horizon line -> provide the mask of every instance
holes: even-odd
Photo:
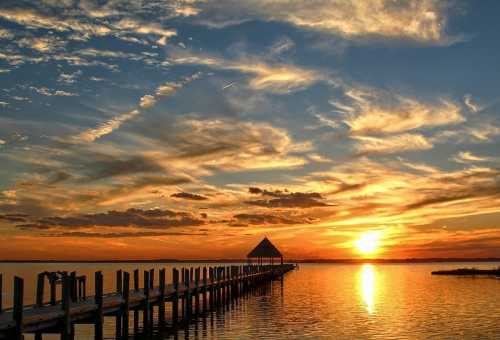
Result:
[[[328,258],[322,259],[290,259],[283,261],[290,263],[366,263],[370,262],[379,263],[419,263],[442,262],[500,262],[500,257],[477,257],[473,258],[449,257],[427,257],[425,258],[403,258],[399,259],[395,258],[348,258],[332,259]],[[229,259],[225,258],[213,259],[190,259],[160,258],[158,259],[100,259],[92,260],[70,259],[0,259],[0,263],[142,263],[201,263],[205,262],[210,263],[218,263],[222,262],[237,263],[246,263],[248,259]]]

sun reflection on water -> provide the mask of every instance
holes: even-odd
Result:
[[[376,272],[374,266],[370,264],[364,264],[361,268],[358,278],[359,282],[358,288],[362,297],[363,302],[365,305],[366,309],[369,314],[375,314],[375,300],[377,292],[377,287]]]

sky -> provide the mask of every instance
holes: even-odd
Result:
[[[53,259],[242,258],[266,235],[289,258],[314,259],[321,258],[500,257],[500,46],[498,42],[500,1],[286,0],[203,0],[19,1],[0,2],[0,259]]]

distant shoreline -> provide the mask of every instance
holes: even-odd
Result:
[[[292,263],[335,264],[352,264],[375,263],[381,264],[416,263],[442,263],[465,262],[500,262],[500,258],[410,258],[406,259],[304,259],[300,260],[294,259],[285,259],[285,262]],[[245,263],[247,259],[201,259],[191,260],[169,259],[135,259],[121,260],[117,259],[97,260],[24,260],[0,260],[0,263]]]

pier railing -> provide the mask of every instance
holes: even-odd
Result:
[[[95,272],[94,283],[94,296],[87,296],[86,276],[79,276],[74,272],[44,272],[37,275],[36,301],[35,305],[24,305],[24,279],[14,276],[13,295],[13,308],[2,310],[2,277],[0,273],[0,338],[9,339],[21,339],[23,333],[35,333],[35,339],[41,339],[44,331],[59,332],[64,340],[74,338],[74,323],[93,323],[95,327],[95,339],[102,338],[104,315],[116,316],[116,338],[128,337],[130,312],[132,311],[134,334],[139,330],[139,313],[142,313],[142,332],[149,332],[155,323],[154,316],[154,307],[158,308],[156,324],[161,331],[186,326],[191,319],[217,307],[227,305],[252,288],[281,276],[295,268],[292,264],[258,266],[254,265],[225,266],[172,269],[172,282],[167,284],[165,268],[158,271],[158,286],[155,286],[155,270],[143,271],[143,288],[139,287],[140,270],[134,270],[132,274],[119,270],[115,273],[116,291],[104,294],[104,277],[101,271]],[[44,301],[46,280],[49,284],[49,301]],[[171,310],[169,321],[166,316],[167,301]],[[61,299],[57,300],[57,292],[60,288]]]

